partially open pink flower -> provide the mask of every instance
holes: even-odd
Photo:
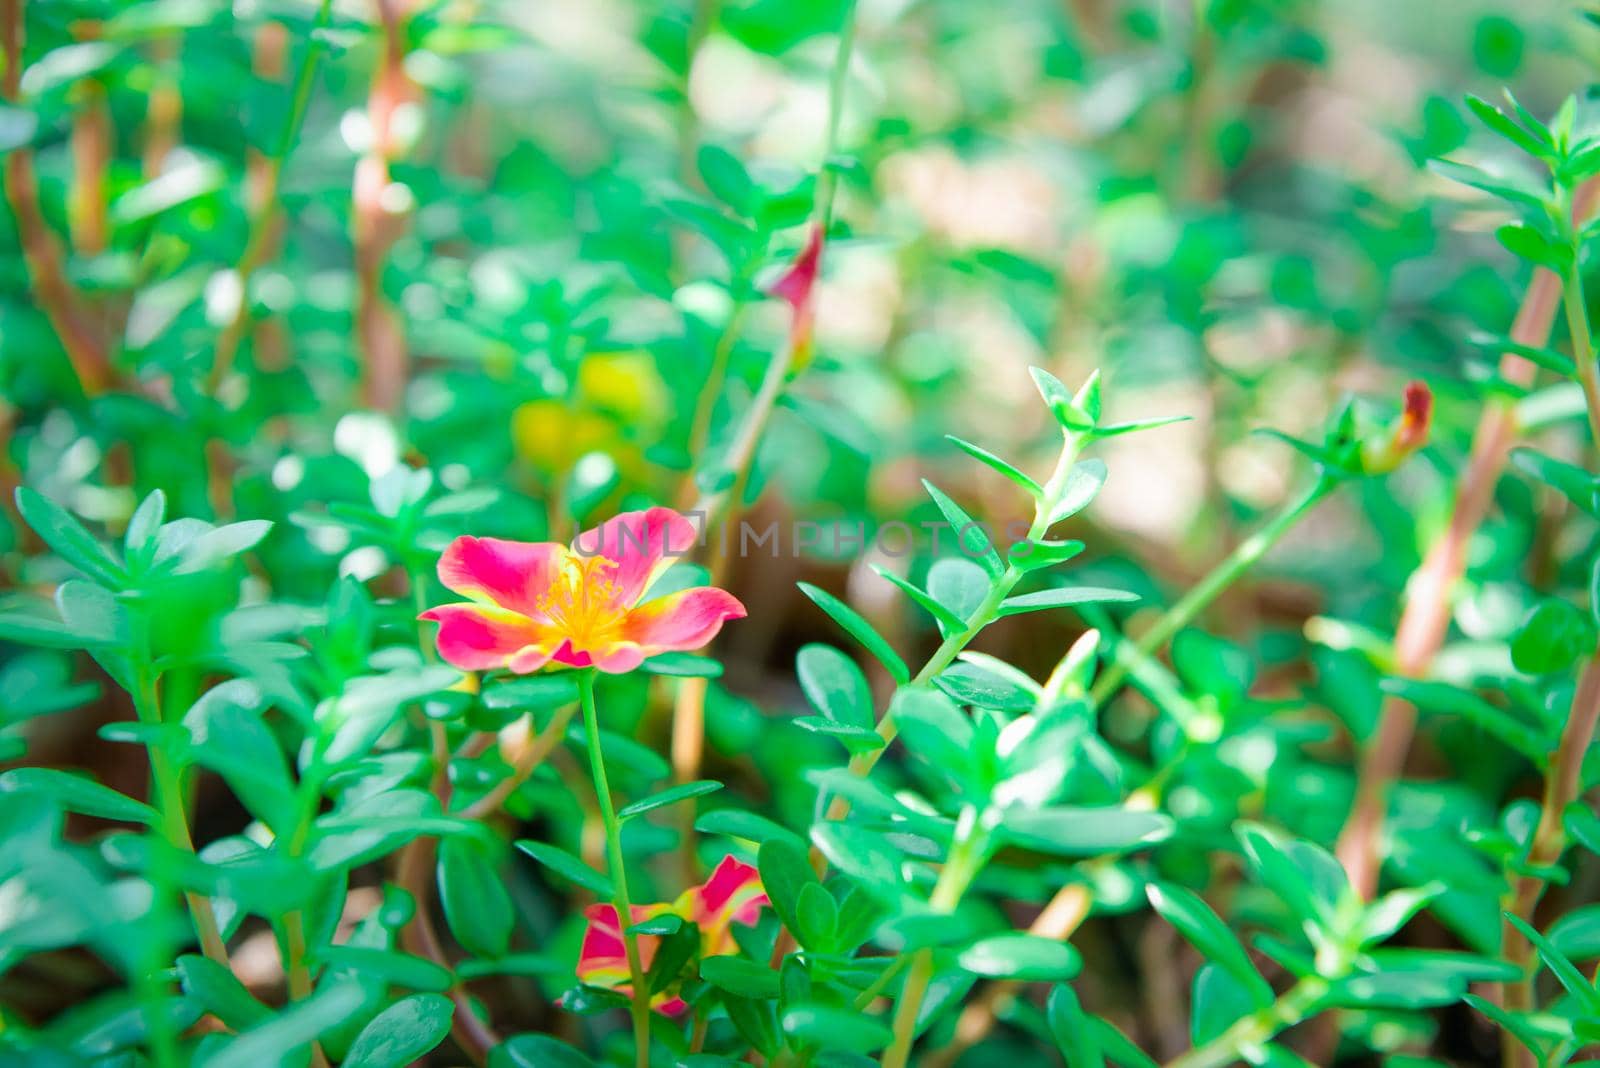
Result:
[[[784,300],[790,305],[792,313],[789,341],[791,367],[797,370],[804,367],[811,359],[813,339],[815,286],[819,275],[823,243],[822,228],[813,225],[804,246],[790,266],[768,289],[769,294]]]
[[[700,958],[734,953],[738,949],[732,931],[733,923],[755,924],[760,908],[768,903],[756,868],[727,855],[704,884],[688,889],[674,903],[632,906],[633,925],[668,913],[698,925],[701,944]],[[597,903],[584,911],[588,921],[576,974],[585,985],[605,987],[631,996],[631,985],[624,941],[614,905]],[[669,1016],[681,1014],[686,1007],[673,984],[651,996],[651,1007]],[[660,937],[640,934],[637,938],[642,967],[647,973],[659,948]]]
[[[553,542],[530,543],[466,536],[455,539],[440,558],[437,571],[443,585],[470,600],[429,609],[419,618],[440,623],[436,644],[444,660],[465,671],[500,669],[529,674],[550,663],[624,674],[658,653],[698,649],[716,636],[724,621],[745,616],[744,606],[728,592],[714,587],[690,588],[645,601],[649,588],[672,563],[695,544],[698,532],[690,521],[667,507],[625,513],[577,537],[570,548]]]

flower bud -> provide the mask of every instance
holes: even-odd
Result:
[[[1404,389],[1403,407],[1399,416],[1384,433],[1371,435],[1362,441],[1360,449],[1360,466],[1363,474],[1378,475],[1392,471],[1409,456],[1428,442],[1433,403],[1432,393],[1422,381],[1411,381]]]
[[[809,364],[812,354],[815,285],[819,274],[823,242],[822,227],[813,225],[805,245],[786,271],[767,289],[769,295],[782,299],[790,305],[792,314],[789,341],[791,371],[799,371]]]

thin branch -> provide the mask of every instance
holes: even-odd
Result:
[[[399,153],[399,140],[395,122],[396,113],[415,98],[415,88],[404,70],[406,43],[404,0],[374,0],[382,32],[382,51],[369,94],[368,108],[371,142],[368,151],[357,164],[353,187],[355,262],[357,281],[356,331],[362,366],[364,403],[375,409],[395,414],[399,410],[407,381],[409,358],[403,328],[398,313],[382,294],[382,275],[387,253],[399,236],[402,214],[394,210],[389,197],[390,165]]]
[[[46,222],[40,206],[34,156],[31,147],[24,145],[14,149],[5,157],[3,179],[5,194],[11,208],[34,294],[63,347],[83,391],[91,396],[107,391],[116,381],[108,349],[81,294],[66,276],[62,246]],[[0,0],[0,50],[5,68],[0,81],[0,97],[13,107],[21,107],[20,78],[23,65],[24,0]]]
[[[1407,601],[1396,630],[1395,653],[1398,674],[1411,679],[1425,675],[1442,644],[1450,621],[1452,592],[1464,569],[1467,546],[1489,512],[1496,485],[1518,435],[1513,402],[1497,396],[1489,400],[1475,432],[1469,461],[1458,483],[1457,501],[1447,529],[1429,550],[1407,585]],[[1378,886],[1379,845],[1390,788],[1403,771],[1415,731],[1417,710],[1409,703],[1392,695],[1383,701],[1377,729],[1364,748],[1359,761],[1356,797],[1336,850],[1358,893],[1369,900]],[[1542,267],[1536,270],[1512,327],[1510,340],[1521,345],[1541,346],[1547,343],[1562,294],[1562,279]],[[1528,386],[1534,381],[1536,366],[1514,353],[1505,353],[1500,362],[1500,376],[1515,385]],[[1573,209],[1573,219],[1581,221],[1593,214],[1600,191],[1600,180],[1591,179],[1578,189]]]

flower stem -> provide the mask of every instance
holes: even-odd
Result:
[[[1490,511],[1496,484],[1519,434],[1512,400],[1494,395],[1487,402],[1474,433],[1468,463],[1458,479],[1455,500],[1446,530],[1432,545],[1406,584],[1407,599],[1395,632],[1395,654],[1400,676],[1420,677],[1427,672],[1450,627],[1452,591],[1464,570],[1468,545]],[[1354,802],[1337,844],[1337,856],[1350,875],[1353,888],[1364,898],[1370,898],[1377,884],[1380,861],[1378,845],[1385,820],[1389,789],[1402,773],[1415,731],[1416,708],[1398,697],[1390,696],[1381,705],[1377,727],[1363,743]],[[1563,286],[1562,279],[1548,269],[1537,268],[1508,333],[1515,344],[1542,348],[1548,341]],[[1570,210],[1575,228],[1592,217],[1600,194],[1600,179],[1590,178],[1574,191]],[[1520,387],[1532,386],[1538,368],[1530,361],[1509,350],[1500,357],[1499,376]]]
[[[160,815],[163,833],[172,847],[190,854],[195,852],[187,821],[181,773],[164,747],[158,743],[148,746],[155,805]],[[208,958],[226,968],[230,967],[226,948],[209,900],[193,891],[184,894],[202,950]],[[155,676],[146,662],[135,667],[135,710],[142,724],[159,725],[162,721]]]
[[[1600,654],[1588,659],[1582,670],[1557,751],[1546,774],[1539,818],[1527,855],[1527,866],[1533,870],[1513,882],[1505,907],[1507,913],[1529,923],[1547,885],[1545,877],[1534,873],[1558,864],[1567,842],[1564,824],[1565,810],[1581,795],[1581,767],[1600,720]],[[1524,977],[1503,985],[1503,1007],[1510,1012],[1528,1012],[1534,1008],[1533,984],[1527,973],[1532,954],[1528,941],[1509,919],[1502,924],[1501,957],[1520,968]],[[1502,1053],[1504,1068],[1515,1068],[1532,1063],[1528,1052],[1512,1032],[1502,1031]]]
[[[605,831],[609,871],[614,893],[613,902],[628,964],[631,986],[630,1006],[636,1049],[635,1068],[649,1068],[650,1044],[649,995],[636,937],[631,931],[632,919],[619,827],[604,766],[594,694],[594,672],[586,669],[579,677],[581,703],[592,776]]]
[[[1600,721],[1600,652],[1584,663],[1557,749],[1546,772],[1539,819],[1526,857],[1530,871],[1512,882],[1505,905],[1506,913],[1529,923],[1547,885],[1545,877],[1535,873],[1558,863],[1566,845],[1564,810],[1581,795],[1581,767]],[[1572,266],[1563,283],[1564,306],[1572,342],[1576,372],[1585,397],[1588,422],[1595,446],[1600,448],[1600,382],[1577,263],[1580,251],[1575,237]],[[1502,1006],[1510,1012],[1528,1012],[1534,1008],[1534,990],[1528,971],[1533,949],[1509,918],[1502,924],[1501,957],[1522,969],[1523,977],[1503,985]],[[1532,1055],[1511,1032],[1502,1030],[1502,1062],[1505,1068],[1526,1068],[1533,1063]]]
[[[1265,525],[1237,546],[1235,550],[1178,601],[1134,643],[1134,655],[1149,655],[1158,650],[1179,631],[1189,624],[1222,592],[1260,559],[1308,512],[1339,484],[1332,477],[1325,475],[1319,477],[1305,493],[1293,499]],[[1119,656],[1096,681],[1090,692],[1090,703],[1098,707],[1111,697],[1126,679],[1130,669],[1129,662]]]
[[[936,913],[948,914],[955,910],[965,892],[981,869],[988,855],[989,831],[975,807],[967,806],[961,813],[947,860],[934,887],[929,904]],[[933,973],[933,952],[931,948],[922,948],[914,955],[907,978],[897,1002],[893,1025],[893,1040],[881,1062],[883,1068],[907,1068],[922,1004]]]
[[[1563,286],[1564,307],[1572,342],[1576,373],[1585,398],[1588,423],[1595,447],[1600,447],[1600,371],[1597,367],[1579,268],[1575,264],[1565,278]],[[1576,264],[1577,251],[1573,257]]]

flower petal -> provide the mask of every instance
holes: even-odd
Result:
[[[629,611],[621,629],[621,639],[639,646],[646,657],[668,651],[689,651],[702,647],[718,633],[725,620],[743,618],[747,613],[742,603],[725,591],[715,587],[698,587],[669,594]]]
[[[631,996],[631,976],[626,957],[626,949],[614,905],[594,904],[585,909],[584,914],[588,921],[576,970],[577,979],[588,985],[604,987]],[[687,1006],[672,991],[659,991],[651,997],[651,1007],[668,1016],[679,1015]],[[636,938],[643,970],[649,971],[661,939],[649,935],[640,935]],[[631,906],[632,922],[637,923],[669,911],[669,905]]]
[[[724,858],[699,890],[699,902],[702,916],[708,919],[719,917],[745,924],[754,924],[760,906],[767,903],[757,868],[729,855]]]
[[[647,656],[647,652],[634,642],[621,641],[590,650],[587,654],[593,665],[600,671],[613,674],[624,674],[637,669]]]
[[[457,603],[439,606],[422,613],[419,619],[440,623],[436,643],[440,654],[447,663],[466,672],[506,667],[521,672],[536,671],[550,656],[539,651],[554,645],[553,636],[545,626],[519,613],[493,605],[473,603]]]
[[[598,527],[582,533],[574,540],[572,548],[580,556],[603,556],[617,563],[616,570],[607,577],[616,585],[616,603],[627,606],[635,605],[659,576],[679,558],[686,556],[699,540],[699,531],[689,519],[666,507],[654,507],[650,509],[619,514]]]
[[[475,601],[492,603],[536,619],[543,619],[537,604],[558,576],[566,553],[565,547],[553,542],[530,543],[491,538],[461,536],[452,541],[438,561],[438,574],[441,582],[448,588]]]

